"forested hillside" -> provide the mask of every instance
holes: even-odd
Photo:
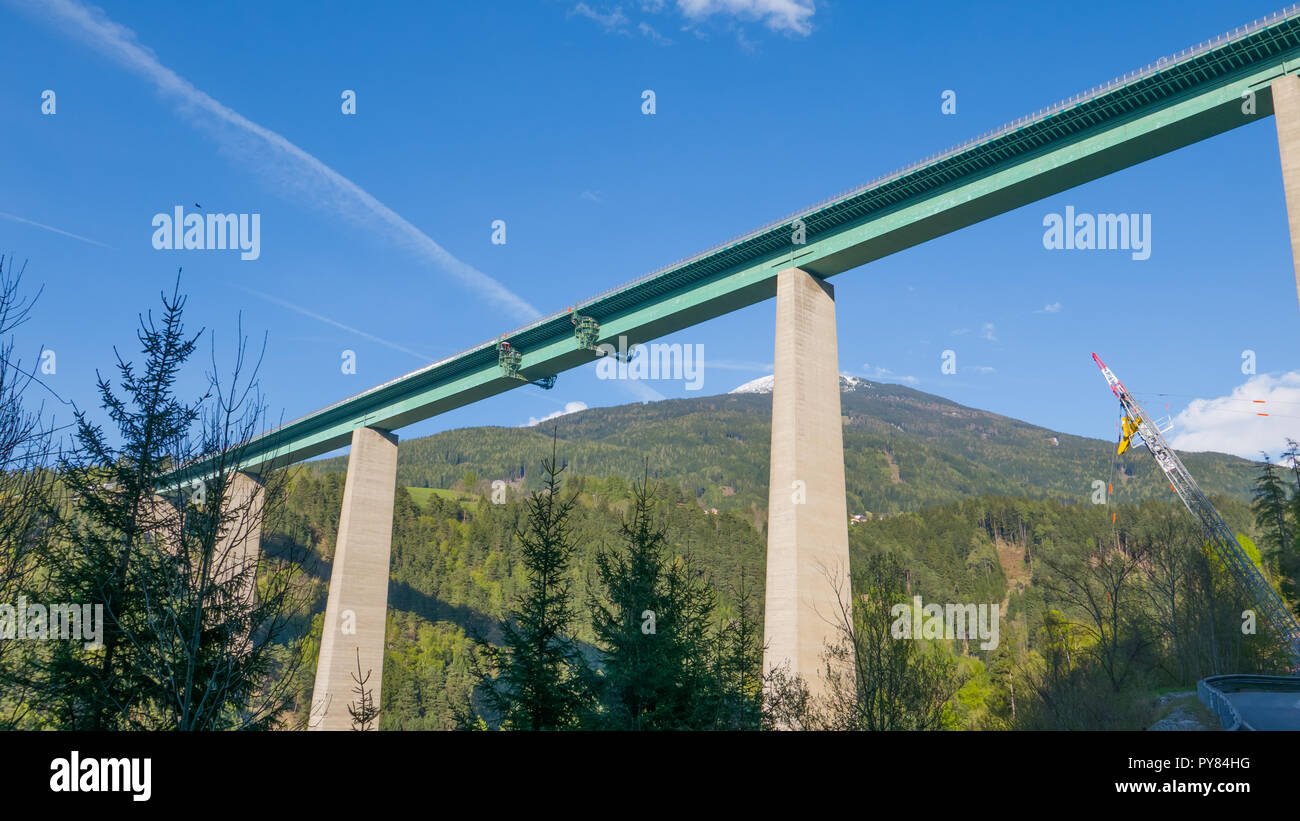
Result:
[[[1212,672],[1266,669],[1277,662],[1267,637],[1241,635],[1237,616],[1244,606],[1219,566],[1206,565],[1204,578],[1192,572],[1199,542],[1182,508],[1163,501],[1108,507],[1009,497],[984,496],[851,526],[851,561],[856,571],[873,553],[895,554],[906,569],[908,592],[930,602],[984,602],[1002,607],[1000,644],[987,651],[959,641],[947,649],[967,676],[946,720],[952,728],[1047,726],[1133,728],[1150,719],[1140,704],[1114,699],[1090,655],[1097,643],[1086,634],[1090,613],[1067,600],[1070,574],[1082,568],[1108,567],[1118,544],[1144,564],[1148,553],[1190,551],[1163,579],[1172,588],[1175,606],[1163,617],[1151,590],[1135,578],[1112,592],[1126,609],[1120,622],[1135,632],[1109,649],[1119,655],[1120,685],[1132,688],[1184,685]],[[396,511],[381,724],[386,729],[453,729],[476,709],[470,659],[474,635],[495,639],[508,604],[521,591],[522,573],[514,531],[525,526],[520,500],[456,502],[432,493],[421,507],[401,488]],[[760,530],[740,511],[709,512],[664,483],[657,511],[675,550],[693,555],[720,596],[720,619],[732,615],[730,592],[743,583],[755,593],[761,615],[764,544]],[[592,629],[588,618],[596,552],[616,545],[618,526],[631,500],[628,480],[574,477],[567,489],[579,495],[573,525],[578,549],[570,576],[580,619],[575,638],[591,654]],[[290,537],[314,544],[321,557],[314,631],[318,637],[333,544],[333,522],[342,495],[341,475],[301,472],[293,480]],[[1255,533],[1247,505],[1220,498],[1221,509],[1238,532]],[[297,690],[298,720],[306,720],[315,657],[303,665]],[[1223,608],[1182,608],[1198,595],[1186,585],[1202,585],[1223,600]],[[1048,665],[1053,653],[1072,653],[1070,664]],[[1012,688],[1019,686],[1020,713],[1011,714]],[[1066,710],[1066,716],[1035,714],[1033,710]]]
[[[902,386],[842,379],[846,480],[850,513],[895,513],[985,493],[1090,500],[1097,480],[1112,482],[1120,499],[1164,498],[1168,488],[1144,449],[1113,459],[1114,443],[1068,435],[972,408]],[[574,474],[603,476],[639,476],[647,459],[652,478],[662,478],[689,491],[705,508],[766,508],[770,430],[770,394],[730,394],[587,410],[532,428],[475,427],[450,431],[400,443],[397,483],[411,487],[450,488],[468,477],[472,482],[503,480],[527,491],[539,487],[540,461],[550,453],[552,429],[558,431],[561,454]],[[1184,454],[1185,463],[1207,492],[1248,499],[1256,470],[1250,461],[1225,454]],[[344,471],[347,459],[341,457],[313,463],[321,471]]]
[[[1278,662],[1266,636],[1244,636],[1236,629],[1241,603],[1142,450],[1112,464],[1113,444],[1059,434],[904,388],[858,382],[844,384],[845,435],[850,511],[876,514],[850,527],[851,560],[857,572],[873,554],[897,557],[907,591],[928,601],[997,603],[1003,616],[999,646],[982,651],[974,642],[938,642],[960,671],[961,689],[943,714],[946,727],[1138,727],[1151,718],[1141,697],[1114,695],[1188,683],[1213,671],[1267,669]],[[480,708],[470,661],[474,636],[499,640],[502,619],[524,585],[516,532],[525,528],[524,494],[532,491],[553,444],[569,467],[564,492],[578,494],[572,524],[577,550],[570,572],[578,619],[574,637],[589,657],[596,657],[590,612],[596,554],[614,545],[632,497],[632,485],[647,469],[659,493],[655,513],[677,554],[693,556],[719,596],[719,620],[733,616],[733,592],[742,585],[754,592],[762,615],[769,396],[729,395],[587,411],[555,420],[556,441],[543,429],[472,428],[401,443],[381,726],[391,730],[465,727]],[[343,485],[342,460],[328,460],[294,468],[283,540],[309,546],[321,557],[314,629],[318,637]],[[1226,455],[1198,454],[1185,457],[1233,527],[1249,539],[1259,535],[1248,503],[1257,466]],[[1103,613],[1091,612],[1069,593],[1095,585],[1123,608],[1124,635],[1107,634]],[[1143,569],[1114,590],[1085,575],[1116,564]],[[306,720],[314,657],[299,674],[297,718]],[[1093,480],[1117,483],[1109,505],[1093,504]],[[1277,552],[1254,553],[1261,567],[1277,579]],[[1172,550],[1182,556],[1163,577],[1152,568]],[[1223,607],[1182,607],[1209,594]],[[1168,614],[1161,610],[1159,589],[1173,598]],[[492,498],[495,477],[511,485]]]
[[[520,592],[522,574],[514,532],[524,527],[524,506],[519,499],[494,505],[486,496],[463,504],[432,494],[419,506],[404,488],[397,489],[389,601],[388,650],[384,668],[382,729],[450,729],[456,726],[456,710],[468,710],[472,684],[468,656],[474,635],[496,640],[506,605]],[[764,541],[750,519],[736,511],[711,515],[684,494],[664,485],[655,516],[671,533],[674,550],[694,555],[720,594],[720,618],[731,614],[730,588],[743,582],[757,591],[761,603]],[[343,486],[341,474],[314,475],[302,469],[292,479],[286,524],[277,538],[313,546],[320,560],[317,574],[312,654],[318,645]],[[579,547],[572,571],[572,583],[582,614],[588,610],[596,552],[617,545],[618,529],[631,499],[630,481],[616,476],[605,480],[575,476],[564,489],[579,495],[572,526]],[[305,720],[310,699],[315,656],[302,667],[298,685],[298,719]],[[588,646],[593,637],[590,622],[582,619],[575,639]]]

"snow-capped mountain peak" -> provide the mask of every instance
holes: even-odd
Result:
[[[732,394],[769,394],[773,391],[774,381],[774,375],[769,374],[747,382],[728,392]],[[846,374],[840,373],[840,386],[841,392],[851,392],[869,387],[871,383],[867,380]]]

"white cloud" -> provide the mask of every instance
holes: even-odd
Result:
[[[672,40],[659,33],[655,28],[644,22],[638,23],[638,30],[655,44],[663,46],[667,46],[672,44]]]
[[[580,195],[580,199],[581,199],[593,202],[601,202],[602,198],[599,192],[593,192],[585,189]]]
[[[969,366],[968,369],[980,374],[989,374],[995,372],[995,368],[990,366]]]
[[[628,22],[628,18],[622,11],[621,7],[616,6],[612,11],[602,12],[592,8],[585,3],[580,2],[569,12],[569,16],[582,16],[595,22],[607,31],[620,31]]]
[[[677,6],[680,12],[689,19],[698,21],[715,15],[730,16],[745,20],[758,20],[774,31],[803,36],[809,35],[812,30],[811,20],[815,12],[814,0],[677,0]]]
[[[572,401],[566,403],[563,409],[554,412],[546,416],[540,418],[530,417],[529,422],[524,426],[529,427],[536,426],[544,422],[566,415],[582,411],[588,409],[587,403],[579,401]]]
[[[868,379],[874,379],[884,381],[900,382],[911,385],[919,384],[919,379],[911,375],[903,376],[896,375],[892,370],[879,366],[872,366],[868,363],[864,363],[862,367],[863,371],[863,376]]]
[[[540,312],[496,280],[461,261],[375,197],[281,135],[251,121],[200,90],[160,62],[151,50],[139,43],[133,30],[111,21],[102,10],[71,0],[50,0],[39,8],[66,33],[79,38],[117,63],[147,79],[163,95],[175,101],[179,111],[195,125],[209,132],[230,155],[242,158],[259,176],[295,191],[295,200],[320,204],[347,219],[364,225],[378,222],[389,236],[501,307],[519,321],[540,317]]]
[[[1261,451],[1275,456],[1286,447],[1286,437],[1300,439],[1300,421],[1295,418],[1300,412],[1300,371],[1291,371],[1280,375],[1264,374],[1253,376],[1227,396],[1210,399],[1195,399],[1174,418],[1174,429],[1169,439],[1171,446],[1184,451],[1213,451],[1233,454],[1250,459],[1259,459]]]
[[[995,326],[992,322],[983,324],[981,331],[981,337],[990,341],[996,341],[997,339],[995,332]]]
[[[743,22],[758,22],[775,32],[795,36],[809,36],[813,30],[812,19],[815,13],[815,0],[676,0],[676,10],[687,23],[680,28],[704,40],[709,38],[697,25],[709,20],[719,20],[724,30],[733,30],[742,49],[753,51],[756,46],[738,26]],[[629,36],[633,21],[625,11],[622,3],[611,6],[579,2],[567,12],[567,17],[582,17],[594,22],[607,33]],[[656,27],[645,21],[635,21],[637,32],[661,47],[671,45],[673,41],[661,34]],[[665,10],[666,0],[641,0],[634,5],[628,4],[634,15],[638,10],[643,14],[658,15]]]
[[[1059,301],[1044,306],[1041,310],[1035,311],[1035,313],[1056,313],[1060,311],[1061,307],[1061,303]]]

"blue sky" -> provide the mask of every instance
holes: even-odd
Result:
[[[64,1],[0,5],[6,56],[0,88],[0,251],[28,261],[27,281],[45,286],[34,318],[17,340],[29,363],[49,348],[58,366],[45,380],[62,398],[94,408],[95,369],[110,370],[113,345],[134,356],[136,313],[152,307],[183,265],[189,324],[215,331],[219,361],[230,357],[239,311],[249,334],[270,333],[262,378],[274,417],[293,418],[521,325],[530,308],[549,313],[1272,11],[1274,2],[1093,2],[1068,12],[1055,4],[863,3],[798,0],[311,4],[129,2],[94,8]],[[1070,433],[1113,438],[1117,407],[1088,356],[1095,349],[1154,413],[1177,416],[1176,445],[1252,454],[1300,434],[1300,360],[1294,343],[1298,313],[1273,120],[1269,118],[836,277],[841,371],[913,387]],[[471,424],[518,425],[565,409],[691,395],[681,382],[602,381],[590,366],[562,374],[553,392],[526,387],[400,431],[404,438]],[[769,301],[664,339],[705,346],[704,394],[721,393],[771,371],[774,303]],[[238,252],[155,250],[153,216],[198,204],[206,211],[260,214],[260,257],[242,261]],[[1043,249],[1043,216],[1072,206],[1079,212],[1150,213],[1152,256]],[[942,351],[957,352],[958,374],[940,373]],[[356,91],[356,116],[340,112],[342,90]],[[656,114],[642,115],[642,90],[656,92]],[[491,243],[493,220],[506,221],[506,244]],[[942,92],[956,92],[957,114],[941,113]],[[1273,416],[1255,417],[1250,398],[1266,398]],[[43,90],[56,92],[56,113],[41,114]],[[356,352],[356,374],[341,372],[342,351]],[[1255,352],[1256,376],[1241,372],[1244,350]]]

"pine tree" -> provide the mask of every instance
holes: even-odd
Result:
[[[1288,502],[1286,488],[1274,465],[1269,460],[1267,454],[1263,454],[1263,465],[1254,487],[1252,509],[1256,517],[1256,522],[1263,532],[1266,542],[1282,555],[1288,554],[1291,541],[1287,516]]]
[[[1300,598],[1300,444],[1288,437],[1287,442],[1288,448],[1282,455],[1291,473],[1294,483],[1287,506],[1290,525],[1290,550],[1282,552],[1278,558],[1278,566],[1282,579],[1283,593],[1293,600]]]
[[[716,725],[720,713],[725,639],[711,630],[717,598],[693,560],[678,557],[670,550],[665,531],[653,523],[655,497],[649,487],[648,477],[633,487],[632,517],[621,524],[622,549],[601,551],[596,557],[598,592],[592,613],[593,629],[603,657],[600,684],[601,726],[618,730],[681,729]]]
[[[757,610],[755,594],[742,571],[738,585],[730,590],[735,616],[722,625],[719,631],[719,709],[716,725],[718,729],[750,730],[762,727],[763,709],[763,683],[762,669],[763,643],[762,639],[763,627],[761,616]]]
[[[206,393],[190,404],[176,397],[176,383],[199,338],[184,331],[179,278],[170,297],[164,295],[162,317],[142,316],[138,336],[145,361],[141,369],[117,355],[121,395],[103,375],[97,380],[100,399],[121,443],[117,446],[82,410],[75,413],[77,450],[62,466],[74,502],[73,532],[53,568],[53,583],[65,602],[103,603],[102,646],[60,643],[51,662],[44,692],[50,724],[67,729],[213,730],[273,727],[288,705],[288,692],[299,658],[290,629],[305,606],[305,590],[295,583],[302,558],[291,549],[276,562],[243,551],[247,537],[258,531],[281,499],[277,475],[268,475],[236,492],[240,448],[260,427],[264,408],[256,391],[256,369],[243,373],[246,347],[241,337],[230,382],[225,384],[214,366]],[[180,488],[168,478],[174,468],[202,459],[212,468],[202,481]]]
[[[125,397],[119,396],[108,379],[99,375],[97,386],[101,404],[121,436],[122,445],[114,449],[101,427],[93,423],[83,410],[75,414],[78,451],[64,470],[80,522],[69,554],[56,571],[56,583],[73,602],[102,602],[105,619],[101,649],[83,653],[72,647],[62,648],[55,660],[52,681],[58,696],[56,711],[58,724],[69,729],[105,730],[132,726],[135,718],[148,711],[155,683],[144,678],[130,637],[149,628],[136,564],[158,532],[175,528],[171,509],[155,499],[155,488],[171,464],[172,447],[200,418],[201,401],[183,405],[173,393],[182,366],[195,350],[200,333],[187,337],[182,326],[183,299],[166,299],[160,324],[142,317],[138,336],[146,362],[142,373],[118,354],[117,367]]]
[[[372,675],[373,671],[369,669],[362,673],[358,646],[356,651],[357,657],[357,672],[351,675],[355,683],[353,691],[356,695],[356,699],[347,705],[347,711],[352,721],[353,731],[368,731],[374,729],[376,721],[381,710],[375,703],[373,688],[367,686],[368,682]]]
[[[1287,438],[1287,448],[1282,454],[1283,461],[1291,472],[1295,487],[1291,492],[1292,502],[1300,497],[1300,443],[1293,439]]]
[[[566,468],[558,465],[553,437],[552,458],[543,461],[544,487],[527,498],[528,529],[516,532],[528,587],[515,601],[502,628],[502,646],[496,646],[479,637],[478,643],[484,662],[474,668],[484,699],[503,729],[557,730],[577,728],[589,704],[587,667],[571,637],[575,620],[568,571],[575,549],[569,521],[577,496],[561,497],[561,474]]]

